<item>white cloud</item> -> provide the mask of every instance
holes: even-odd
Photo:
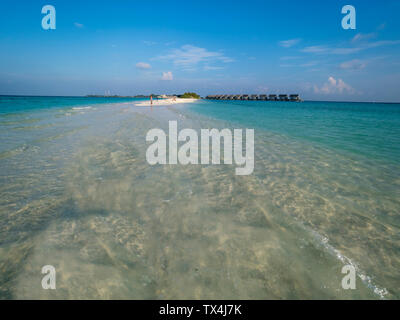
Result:
[[[143,62],[139,62],[136,64],[136,68],[144,70],[152,68],[151,67],[151,65],[147,63]]]
[[[342,69],[359,70],[364,69],[366,66],[366,62],[363,61],[358,59],[353,59],[355,60],[346,61],[340,64],[340,68]]]
[[[365,34],[361,33],[357,33],[353,38],[352,41],[353,43],[358,41],[367,40],[373,38],[375,38],[377,35],[377,33],[371,33]]]
[[[377,41],[369,43],[365,45],[365,48],[374,48],[382,46],[387,46],[400,44],[400,40],[385,40],[381,41]]]
[[[74,22],[75,27],[79,28],[83,28],[85,26],[83,24],[76,22]]]
[[[298,38],[297,39],[293,39],[281,41],[279,43],[280,46],[287,48],[289,48],[296,45],[297,44],[302,40]]]
[[[169,81],[173,80],[173,75],[171,71],[167,71],[169,72],[163,72],[162,75],[161,80]]]
[[[333,94],[341,94],[345,93],[349,94],[353,94],[356,92],[351,86],[347,84],[341,79],[337,79],[337,80],[333,77],[332,76],[328,78],[328,82],[324,84],[321,88],[314,86],[314,91],[315,93],[328,94],[326,95]]]
[[[333,54],[342,55],[354,53],[355,53],[360,51],[364,49],[360,47],[348,48],[335,48],[324,46],[310,46],[302,49],[301,51],[307,53],[324,54]]]
[[[210,66],[206,65],[205,67],[204,65],[204,70],[209,71],[216,70],[220,70],[225,68],[221,67],[215,66]]]
[[[387,46],[400,44],[400,40],[383,40],[385,41],[366,42],[354,47],[332,47],[321,45],[313,46],[309,46],[304,48],[300,50],[301,52],[319,54],[324,54],[343,55],[356,53],[367,49],[379,47],[383,46]],[[363,37],[362,35],[358,37]]]
[[[194,46],[190,45],[185,45],[177,49],[172,50],[169,54],[157,57],[154,59],[161,60],[168,60],[173,62],[177,66],[186,69],[192,69],[198,65],[202,63],[214,63],[219,62],[226,63],[231,62],[234,60],[225,56],[223,53],[214,51],[208,51],[207,49]]]
[[[327,47],[323,46],[310,46],[306,47],[301,50],[302,52],[311,53],[323,53],[327,51],[328,49]]]
[[[306,62],[300,65],[302,67],[311,67],[315,66],[319,64],[319,61],[308,61],[310,62]]]

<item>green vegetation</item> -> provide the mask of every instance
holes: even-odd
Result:
[[[200,99],[200,96],[198,94],[191,92],[188,92],[184,93],[184,94],[179,97],[181,98],[185,98]]]

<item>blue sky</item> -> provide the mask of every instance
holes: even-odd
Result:
[[[221,93],[300,93],[305,99],[400,102],[400,19],[400,0],[370,1],[306,1],[290,0],[270,1],[220,1],[138,1],[120,0],[108,1],[2,0],[0,14],[0,94],[45,95],[78,95],[111,93],[124,95],[194,91],[203,95]],[[357,30],[344,30],[341,26],[342,15],[341,8],[347,4],[354,5],[357,15]],[[56,30],[42,30],[42,7],[48,3],[56,8]]]

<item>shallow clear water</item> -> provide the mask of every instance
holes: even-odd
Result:
[[[202,101],[196,104],[154,108],[136,107],[130,102],[115,104],[69,104],[60,98],[56,105],[48,101],[44,108],[13,108],[0,114],[0,298],[110,299],[218,299],[225,298],[248,299],[302,299],[400,298],[400,224],[399,105],[243,102],[227,103]],[[162,128],[167,132],[168,120],[178,120],[178,128],[255,128],[255,170],[251,176],[236,176],[233,165],[180,165],[150,166],[146,161],[146,134],[149,129]],[[41,286],[41,267],[52,264],[57,270],[57,290],[43,290]],[[343,290],[341,268],[347,264],[355,265],[358,277],[356,290]]]

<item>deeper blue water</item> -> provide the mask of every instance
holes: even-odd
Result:
[[[31,112],[38,110],[60,108],[79,106],[84,106],[101,104],[112,103],[117,103],[141,100],[137,98],[99,97],[53,97],[31,96],[0,96],[0,114],[24,113]]]
[[[362,103],[330,102],[304,102],[300,103],[284,102],[244,101],[207,101],[207,103],[196,105],[190,108],[197,112],[221,119],[233,121],[241,125],[251,128],[257,128],[287,135],[297,139],[302,139],[334,149],[362,155],[369,158],[400,163],[400,104]]]

